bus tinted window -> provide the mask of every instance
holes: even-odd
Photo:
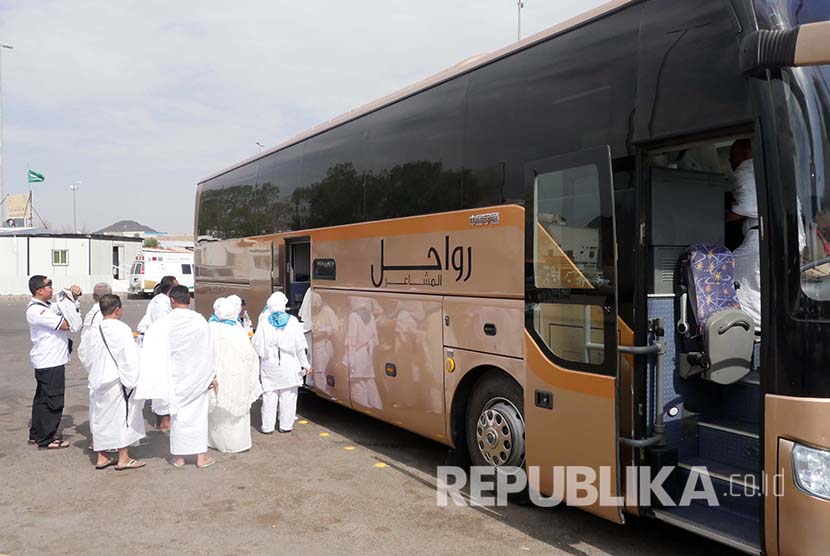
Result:
[[[264,194],[269,192],[256,189],[257,164],[248,164],[218,177],[207,184],[201,194],[198,224],[198,235],[222,239],[255,235],[268,232],[267,222],[263,217]]]
[[[298,215],[305,210],[301,193],[297,192],[300,181],[301,153],[299,146],[269,155],[262,160],[259,171],[257,181],[264,194],[265,209],[270,222],[270,229],[275,232],[285,231],[295,229],[297,222],[302,223],[302,218]]]
[[[463,133],[463,103],[467,78],[460,77],[365,117],[369,135],[367,146],[366,220],[373,220],[461,209],[461,149]]]
[[[292,221],[292,229],[304,229],[359,222],[364,220],[364,166],[362,159],[366,139],[365,126],[363,120],[356,120],[305,141],[292,149],[302,148],[303,153],[302,160],[301,187],[294,193],[297,210]]]

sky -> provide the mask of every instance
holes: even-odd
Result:
[[[4,194],[27,193],[27,168],[45,175],[47,181],[32,185],[35,209],[53,230],[73,231],[72,183],[81,182],[77,194],[77,230],[91,233],[119,220],[132,219],[162,232],[192,234],[196,182],[258,152],[257,141],[270,148],[302,131],[443,70],[471,56],[500,49],[517,39],[517,0],[237,0],[233,2],[210,0],[6,0],[0,4],[0,41],[15,48],[1,50],[2,124],[2,165]],[[602,4],[606,0],[524,0],[521,21],[522,38]]]

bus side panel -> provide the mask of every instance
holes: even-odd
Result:
[[[526,374],[525,399],[526,455],[527,467],[539,467],[539,489],[545,496],[561,495],[567,503],[579,505],[585,510],[615,522],[623,523],[620,507],[613,504],[603,504],[602,496],[619,496],[618,489],[616,391],[616,378],[609,376],[566,370],[548,360],[529,334],[525,332]],[[600,497],[592,504],[581,503],[576,497],[585,496],[585,492],[577,490],[569,495],[567,480],[554,484],[554,467],[562,468],[564,479],[569,471],[595,472],[595,478],[586,482],[599,488]],[[551,408],[537,405],[536,392],[551,394]],[[575,480],[586,480],[578,475]]]
[[[312,352],[311,362],[313,371],[314,391],[320,396],[343,405],[350,406],[349,385],[349,351],[347,350],[350,296],[347,292],[314,288],[315,298],[312,303]]]
[[[794,442],[825,450],[830,448],[830,399],[796,398],[768,394],[765,399],[764,462],[766,494],[764,515],[766,549],[768,555],[796,556],[826,553],[830,540],[830,501],[817,498],[806,493],[796,486],[793,470],[792,453]]]
[[[362,293],[349,296],[348,331],[347,345],[349,354],[350,378],[350,397],[353,408],[421,435],[446,443],[444,398],[442,298],[437,296],[394,294]]]

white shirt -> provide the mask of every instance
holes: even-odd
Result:
[[[60,366],[65,364],[69,361],[68,336],[66,332],[59,329],[64,319],[58,312],[56,306],[47,301],[41,301],[32,297],[26,311],[26,316],[30,329],[30,335],[33,346],[30,352],[31,365],[37,370]]]
[[[748,159],[740,163],[735,170],[733,175],[734,185],[734,195],[735,203],[732,208],[732,212],[745,217],[743,229],[745,235],[750,228],[758,226],[758,209],[755,178],[754,177],[754,168],[752,159]]]

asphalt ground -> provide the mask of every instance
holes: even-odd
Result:
[[[169,438],[148,426],[148,438],[131,454],[148,462],[143,470],[93,470],[94,455],[89,451],[88,398],[85,374],[74,356],[67,368],[66,399],[62,428],[71,448],[45,452],[25,443],[35,383],[28,357],[30,343],[23,300],[0,298],[0,555],[47,554],[195,555],[332,554],[346,555],[539,554],[583,556],[736,555],[731,549],[655,521],[628,517],[626,526],[618,526],[571,507],[548,509],[515,505],[499,508],[436,506],[436,468],[446,460],[446,447],[307,394],[299,397],[300,420],[292,434],[263,435],[254,429],[252,451],[233,455],[211,453],[219,463],[201,471],[190,465],[180,470],[170,465]],[[127,300],[124,320],[134,327],[143,314],[146,300]],[[252,426],[259,425],[259,403],[252,409]],[[84,313],[91,303],[87,298],[83,306]]]

